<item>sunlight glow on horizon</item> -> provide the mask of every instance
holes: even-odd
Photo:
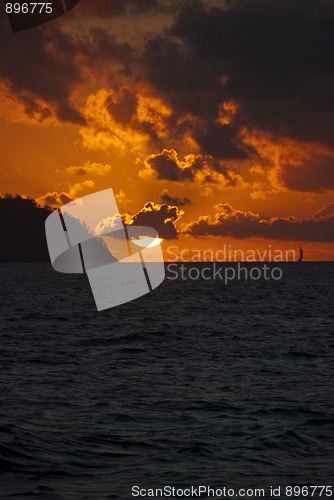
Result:
[[[154,238],[146,236],[143,236],[138,239],[132,239],[132,242],[139,246],[144,247],[152,247],[160,244],[163,240],[162,238]]]

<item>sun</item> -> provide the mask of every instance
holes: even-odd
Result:
[[[152,247],[160,244],[163,240],[162,238],[155,238],[147,236],[141,236],[137,239],[132,239],[131,241],[135,244],[142,247]]]

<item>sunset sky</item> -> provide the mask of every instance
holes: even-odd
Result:
[[[0,67],[1,194],[10,193],[33,197],[42,205],[59,206],[78,197],[111,187],[116,195],[119,209],[127,220],[155,227],[164,240],[163,249],[175,244],[179,249],[219,249],[226,243],[237,249],[298,248],[302,244],[306,260],[334,260],[334,0],[80,0],[79,4],[66,15],[35,28],[13,34],[3,8],[0,23],[1,50]]]

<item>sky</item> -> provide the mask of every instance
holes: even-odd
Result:
[[[58,207],[74,199],[104,189],[113,188],[124,221],[156,227],[163,242],[164,255],[168,261],[168,247],[173,245],[173,254],[186,250],[219,250],[226,244],[235,249],[264,251],[269,248],[282,250],[303,248],[305,260],[334,260],[334,0],[81,0],[69,13],[40,26],[13,34],[3,9],[0,20],[0,107],[1,173],[0,194],[10,193],[35,198],[39,204]]]

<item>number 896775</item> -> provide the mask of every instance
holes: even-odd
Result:
[[[7,2],[5,6],[7,15],[8,14],[51,14],[53,11],[52,6],[52,2],[46,3],[36,3],[32,2],[26,3],[22,3],[14,2],[16,3]]]

